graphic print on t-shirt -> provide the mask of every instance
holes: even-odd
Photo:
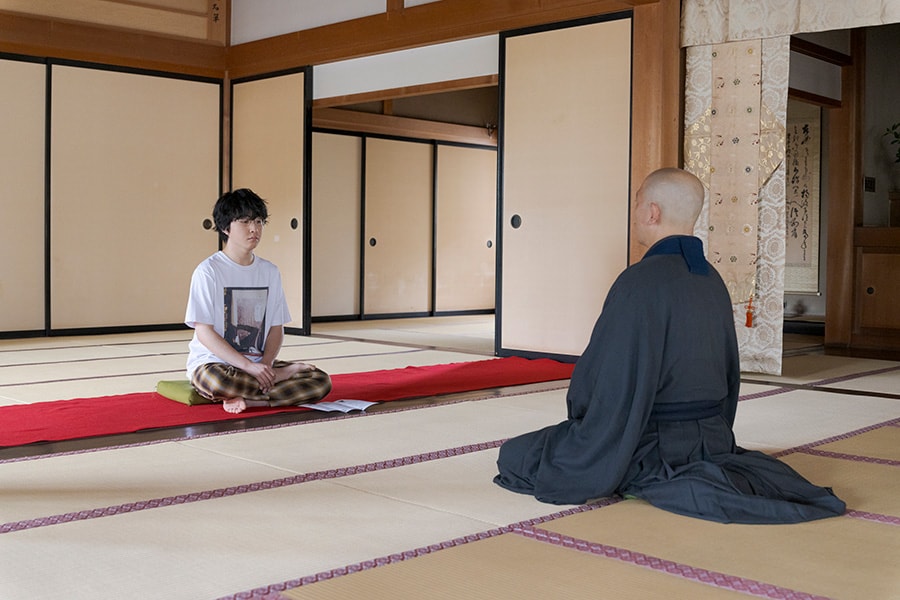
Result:
[[[224,292],[224,322],[225,339],[230,345],[243,354],[249,356],[261,356],[263,352],[266,329],[265,325],[268,294],[268,288],[225,287]]]

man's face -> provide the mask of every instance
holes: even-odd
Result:
[[[248,217],[247,218],[237,219],[232,222],[228,230],[229,239],[228,243],[251,251],[259,244],[265,222],[262,218],[253,219]]]

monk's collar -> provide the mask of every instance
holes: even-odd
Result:
[[[644,258],[656,255],[682,255],[691,273],[705,275],[709,274],[709,266],[704,255],[702,243],[698,238],[692,236],[677,235],[667,237],[655,243],[645,254]]]

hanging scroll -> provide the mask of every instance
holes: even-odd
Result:
[[[785,293],[819,293],[819,283],[820,139],[821,108],[817,106],[798,101],[790,100],[788,106],[786,141],[786,236]]]

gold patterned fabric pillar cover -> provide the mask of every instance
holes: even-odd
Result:
[[[685,97],[685,168],[699,177],[710,192],[712,83],[712,52],[717,44],[747,40],[761,40],[762,78],[760,88],[760,162],[769,161],[770,167],[760,166],[758,217],[758,240],[753,325],[746,328],[746,299],[735,305],[735,322],[743,371],[776,374],[781,373],[785,260],[785,208],[786,188],[784,148],[790,56],[790,35],[796,33],[836,30],[900,22],[900,0],[682,0],[682,27],[681,44],[686,50]],[[694,233],[709,246],[710,209],[706,204],[698,220]],[[772,168],[768,180],[763,175],[767,168]]]
[[[789,68],[789,36],[777,38],[688,47],[686,54],[685,99],[685,169],[699,177],[706,187],[706,202],[695,227],[695,233],[705,244],[707,256],[725,280],[731,294],[743,371],[776,374],[781,372],[785,246],[785,125]],[[753,294],[752,311],[748,301]]]
[[[758,247],[757,241],[759,192],[761,182],[760,159],[760,130],[761,44],[758,40],[712,45],[712,102],[710,112],[709,221],[708,256],[725,281],[734,304],[748,300],[754,293]]]

